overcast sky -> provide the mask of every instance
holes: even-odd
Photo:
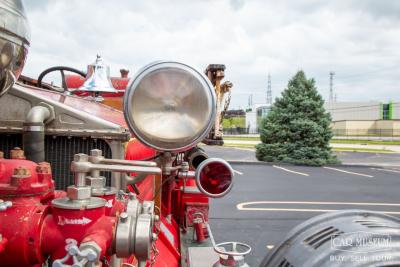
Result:
[[[271,73],[273,97],[277,97],[298,69],[303,69],[308,77],[314,77],[320,92],[327,99],[329,92],[329,72],[334,70],[334,89],[339,101],[400,100],[400,1],[393,0],[291,1],[275,0],[271,1],[241,0],[190,1],[76,0],[25,0],[26,10],[31,26],[31,47],[24,73],[35,78],[45,68],[57,65],[69,66],[84,70],[87,64],[93,62],[97,53],[101,54],[111,68],[111,75],[119,75],[119,68],[129,68],[131,76],[141,67],[152,61],[164,59],[182,61],[203,71],[209,63],[222,63],[226,65],[226,78],[233,83],[231,108],[246,107],[248,96],[253,93],[253,102],[264,102],[267,85],[267,74]]]

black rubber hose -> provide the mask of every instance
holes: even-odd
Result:
[[[37,163],[45,161],[45,153],[44,149],[45,145],[45,140],[44,123],[37,122],[35,123],[24,123],[23,140],[23,146],[24,152],[26,159],[30,160]]]

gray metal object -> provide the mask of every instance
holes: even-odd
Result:
[[[22,2],[19,0],[4,0],[0,2],[0,97],[6,93],[11,88],[18,78],[24,66],[29,44],[30,36],[29,28]]]
[[[32,107],[28,113],[25,121],[23,124],[23,147],[25,151],[26,158],[37,163],[45,161],[45,136],[44,132],[45,128],[45,123],[51,121],[54,117],[54,112],[51,106],[46,107],[44,103],[44,105]]]
[[[90,242],[82,243],[79,248],[77,245],[77,241],[73,239],[67,239],[65,249],[67,252],[66,256],[61,259],[58,259],[53,262],[52,267],[87,267],[96,266],[99,260],[99,256],[101,252],[101,248],[94,242]],[[65,263],[72,259],[73,264],[71,265]]]
[[[90,187],[91,189],[91,195],[94,196],[115,195],[116,194],[118,190],[114,187],[110,187],[106,186],[106,179],[104,176],[100,176],[100,171],[95,169],[90,172],[90,176],[86,176],[85,181],[86,179],[86,185]],[[90,155],[88,158],[89,161],[93,163],[100,162],[105,159],[104,158],[103,154],[102,156],[102,151],[98,149],[93,149],[90,151]]]
[[[89,186],[78,186],[72,185],[74,186],[69,186],[67,189],[67,194],[70,200],[83,200],[87,199],[91,197],[91,187]]]
[[[262,262],[260,267],[269,267],[286,266],[290,267],[305,266],[357,266],[400,266],[400,219],[395,217],[376,212],[360,210],[346,210],[328,213],[314,217],[299,225],[289,232],[282,243],[277,246]]]
[[[219,258],[212,247],[189,247],[188,250],[187,254],[188,260],[188,266],[193,267],[208,267],[213,266],[213,265]]]
[[[105,206],[107,201],[102,198],[95,197],[91,197],[84,199],[80,200],[72,199],[68,198],[62,198],[54,199],[51,204],[54,207],[64,209],[78,210],[85,209],[93,209]]]
[[[153,242],[158,238],[153,236],[153,227],[154,223],[157,219],[154,213],[154,201],[146,201],[141,204],[135,197],[130,196],[130,199],[128,200],[126,212],[122,213],[119,218],[115,233],[115,252],[118,257],[127,257],[130,255],[134,254],[139,261],[145,261],[149,259]]]
[[[96,60],[93,64],[89,65],[87,69],[87,75],[86,79],[84,83],[77,91],[86,91],[92,93],[96,93],[109,92],[113,93],[118,92],[112,85],[110,78],[110,71],[109,66],[105,65],[102,58],[97,54]],[[98,95],[93,97],[99,97]]]
[[[209,157],[205,152],[204,150],[198,147],[194,147],[185,153],[185,158],[188,162],[190,167],[193,169],[197,169],[198,166],[205,160],[209,158]]]
[[[20,133],[23,129],[23,124],[29,111],[35,106],[42,106],[51,107],[54,112],[54,119],[47,123],[45,131],[47,135],[75,136],[88,137],[127,141],[130,139],[130,133],[126,128],[82,110],[80,106],[90,104],[90,102],[78,97],[69,96],[68,100],[71,104],[66,103],[61,94],[55,93],[50,96],[45,94],[49,91],[30,87],[26,85],[15,84],[10,92],[0,99],[0,132]],[[105,113],[108,109],[115,113],[115,110],[106,106],[101,106]],[[98,106],[99,104],[91,103]]]
[[[245,262],[244,257],[251,252],[251,247],[247,244],[236,242],[226,242],[222,243],[214,245],[214,251],[219,254],[220,258],[212,267],[249,267],[249,265]],[[227,248],[229,245],[230,249]]]
[[[70,101],[70,104],[63,102],[63,95],[55,93],[50,97],[48,96],[49,92],[44,90],[34,88],[24,85],[15,84],[9,93],[0,98],[0,133],[9,134],[22,134],[24,130],[24,124],[28,113],[34,106],[41,106],[49,108],[51,112],[51,119],[46,121],[46,125],[44,132],[48,141],[50,136],[56,137],[81,138],[100,139],[107,143],[111,150],[113,159],[123,159],[125,154],[124,142],[130,140],[130,134],[128,129],[116,124],[93,115],[78,108],[87,105],[89,101],[76,97],[69,96],[66,101]],[[112,185],[118,189],[122,187],[122,182],[125,178],[125,174],[116,173],[112,173]],[[115,113],[116,111],[102,105],[102,109],[108,109]],[[73,155],[65,155],[64,157],[68,159]],[[22,142],[15,145],[22,147]],[[52,142],[52,146],[58,142]],[[63,141],[60,145],[66,145]],[[92,105],[101,105],[97,104],[92,103]],[[75,109],[71,105],[76,107]]]
[[[12,202],[10,201],[3,201],[1,198],[0,201],[0,211],[4,211],[11,207],[12,207]]]
[[[137,138],[148,146],[160,151],[172,151],[174,152],[186,150],[202,140],[208,133],[211,128],[214,121],[216,110],[215,93],[213,88],[209,81],[202,73],[187,65],[175,62],[162,61],[152,63],[142,68],[129,84],[124,97],[124,113],[129,126]]]
[[[99,162],[102,158],[101,151],[95,149],[91,151],[91,156],[81,153],[74,156],[74,161],[71,162],[71,170],[74,174],[75,184],[67,188],[67,198],[56,199],[52,201],[52,206],[61,207],[66,209],[91,208],[106,204],[105,200],[95,197],[90,197],[93,195],[100,195],[107,192],[111,193],[115,193],[118,191],[114,188],[108,188],[100,187],[92,188],[90,182],[88,185],[87,180],[89,173],[95,178],[99,178],[99,171],[128,173],[132,172],[136,172],[140,174],[161,174],[161,169],[157,167],[133,166],[127,165],[118,165],[96,164],[89,161]],[[89,182],[93,177],[89,176]],[[150,213],[146,211],[142,211],[142,213]]]

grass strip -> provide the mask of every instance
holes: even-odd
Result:
[[[332,148],[332,151],[343,152],[345,151],[350,152],[362,152],[379,153],[393,153],[395,152],[390,150],[384,149],[379,149],[361,148],[357,148],[339,147],[336,147]]]

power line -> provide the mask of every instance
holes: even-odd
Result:
[[[334,101],[333,88],[333,77],[335,73],[335,72],[332,71],[329,73],[330,77],[330,86],[329,97],[329,101],[332,102]]]

